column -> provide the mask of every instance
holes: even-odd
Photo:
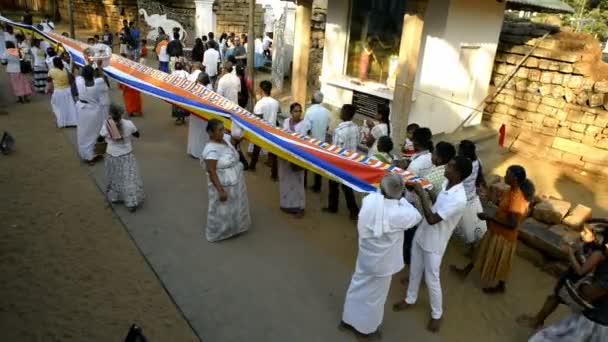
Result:
[[[399,64],[397,69],[396,84],[394,90],[394,99],[392,103],[391,127],[392,139],[396,145],[405,141],[406,135],[406,129],[409,120],[409,116],[412,106],[413,90],[417,72],[424,24],[424,13],[426,9],[427,0],[409,1],[405,14],[399,52]]]
[[[312,4],[313,0],[300,0],[297,5],[296,12],[295,34],[293,60],[293,67],[291,81],[291,87],[293,99],[303,105],[306,103],[308,70],[310,47]]]
[[[196,37],[201,37],[202,35],[206,35],[210,32],[215,32],[215,16],[213,12],[213,6],[214,0],[195,0],[195,31]],[[219,35],[216,36],[219,38]]]

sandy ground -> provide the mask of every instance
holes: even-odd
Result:
[[[37,96],[32,103],[25,105],[12,104],[13,98],[8,95],[6,73],[0,72],[1,108],[8,111],[10,115],[0,115],[0,131],[7,130],[17,139],[17,151],[9,156],[0,156],[0,329],[3,341],[122,341],[131,323],[139,324],[152,341],[195,341],[199,340],[170,298],[120,222],[116,218],[88,174],[88,167],[80,163],[61,131],[55,127],[48,98]]]

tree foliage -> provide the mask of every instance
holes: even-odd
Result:
[[[601,41],[605,41],[608,37],[608,0],[563,0],[575,9],[575,13],[571,15],[564,15],[562,18],[562,24],[565,26],[570,26],[582,32],[586,32],[591,34]]]

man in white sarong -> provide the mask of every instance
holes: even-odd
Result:
[[[351,330],[361,339],[371,339],[379,336],[378,329],[383,320],[384,306],[390,287],[392,275],[399,272],[404,266],[402,254],[404,231],[413,227],[420,222],[422,218],[419,212],[403,198],[404,185],[401,177],[395,174],[388,174],[381,180],[381,192],[370,194],[363,199],[358,221],[359,248],[356,266],[345,300],[341,328]]]

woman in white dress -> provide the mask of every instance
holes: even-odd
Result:
[[[188,124],[189,125],[188,134],[187,153],[195,159],[200,159],[203,149],[203,148],[208,140],[208,136],[206,133],[207,122],[195,115],[191,115]],[[196,73],[196,71],[200,71],[200,68],[192,73],[192,78],[197,77],[189,80],[195,81],[201,84],[210,90],[213,90],[209,76],[203,72]]]
[[[47,84],[48,70],[46,60],[46,52],[41,47],[41,43],[40,39],[34,38],[32,41],[32,45],[31,52],[33,56],[33,82],[35,91],[41,93],[45,92]]]
[[[88,65],[82,68],[81,75],[76,78],[76,85],[78,90],[79,98],[77,105],[78,118],[77,131],[77,135],[78,151],[81,158],[86,162],[92,164],[101,159],[102,155],[95,155],[94,150],[95,145],[104,121],[102,110],[103,95],[106,90],[107,86],[103,78],[95,78],[95,72],[92,66]]]
[[[459,145],[458,150],[459,155],[469,158],[472,162],[473,169],[471,175],[464,180],[463,183],[467,197],[467,207],[464,214],[459,223],[455,231],[458,236],[462,239],[464,243],[471,247],[484,236],[487,230],[487,226],[485,221],[479,219],[478,214],[483,212],[483,208],[478,193],[478,189],[484,189],[486,186],[481,164],[476,154],[476,146],[472,141],[466,140],[462,140]]]
[[[390,134],[389,122],[390,110],[387,105],[379,104],[377,110],[375,118],[376,122],[369,120],[367,124],[370,131],[366,138],[366,145],[369,147],[368,156],[372,157],[378,153],[378,149],[377,146],[379,138],[383,136],[389,136]]]
[[[71,90],[68,73],[62,60],[60,57],[54,57],[52,60],[53,67],[49,70],[47,82],[52,82],[53,90],[51,101],[52,109],[56,117],[58,127],[73,127],[77,125],[77,112]]]
[[[123,202],[129,211],[133,212],[143,203],[145,196],[137,162],[132,151],[131,137],[139,138],[140,135],[135,125],[130,120],[122,119],[123,109],[115,105],[111,104],[109,108],[109,116],[111,117],[103,122],[98,141],[103,139],[107,142],[107,146],[105,158],[105,167],[108,184],[106,192],[107,199],[113,203]]]
[[[279,159],[278,169],[280,193],[280,208],[283,212],[300,217],[304,214],[305,204],[306,200],[305,195],[305,174],[304,169],[286,160]],[[303,120],[302,109],[300,103],[293,103],[290,107],[290,117],[283,122],[283,128],[300,134],[308,134],[310,127],[308,121]]]
[[[223,240],[240,234],[248,230],[251,224],[246,185],[243,174],[243,167],[239,160],[239,155],[231,142],[229,136],[224,134],[224,127],[221,121],[214,119],[208,121],[207,130],[210,140],[203,150],[201,163],[207,171],[208,179],[208,207],[206,233],[207,241],[214,242]]]

